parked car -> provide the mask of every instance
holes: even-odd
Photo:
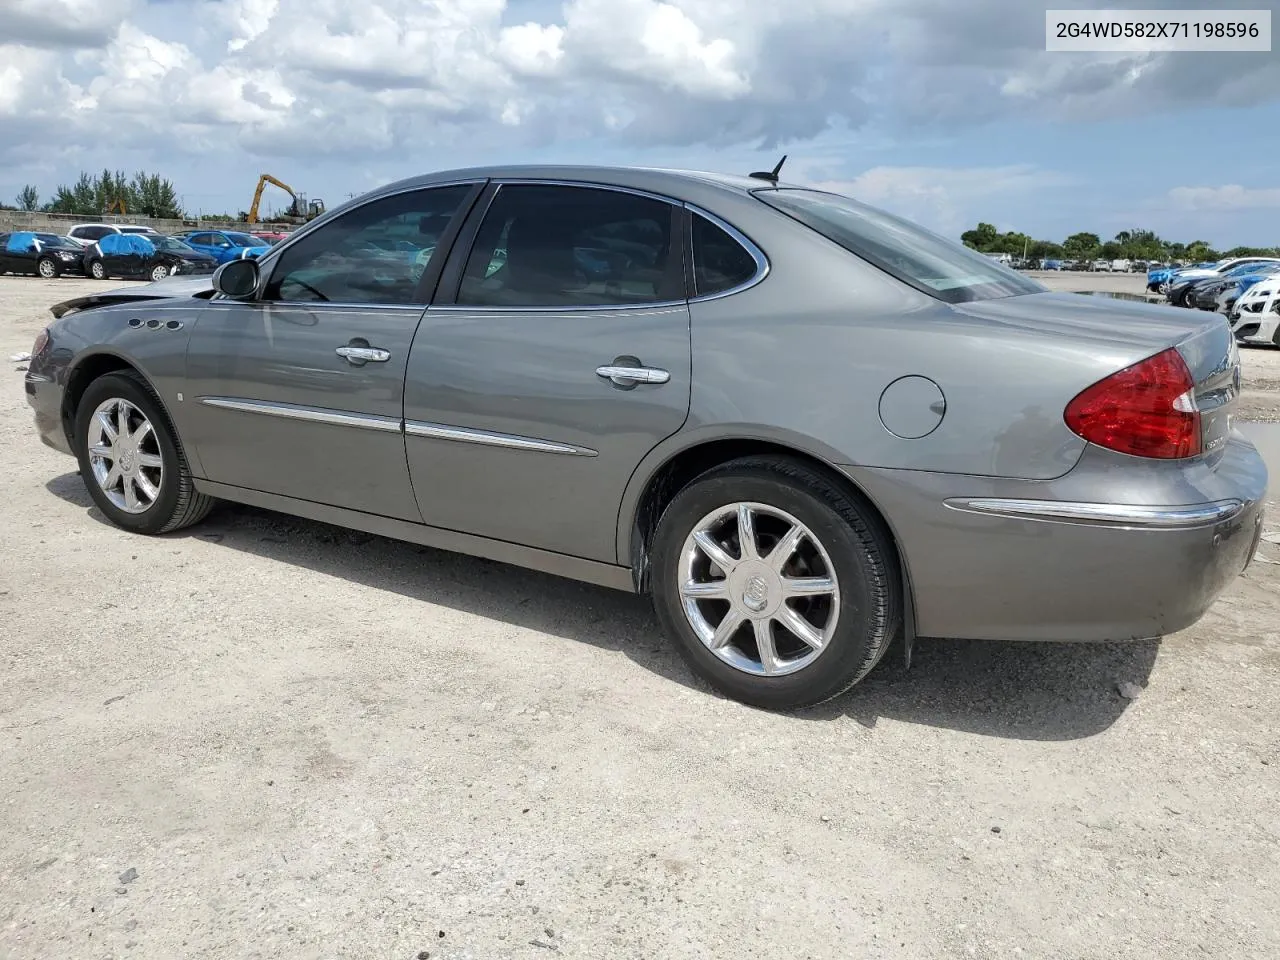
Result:
[[[86,223],[73,225],[67,232],[66,237],[82,247],[87,247],[94,242],[107,236],[124,234],[159,235],[153,228],[136,225],[125,225],[102,223]]]
[[[1239,343],[1249,345],[1272,345],[1280,347],[1280,274],[1273,274],[1254,285],[1239,297],[1228,312],[1232,332]]]
[[[965,247],[839,194],[762,179],[654,170],[539,166],[454,171],[390,184],[316,219],[265,255],[219,266],[210,289],[175,294],[170,284],[65,301],[36,341],[25,385],[42,441],[76,457],[95,506],[122,529],[152,535],[192,525],[221,497],[648,594],[662,626],[694,670],[726,695],[763,707],[792,708],[834,697],[868,673],[897,636],[1038,640],[1118,640],[1160,636],[1194,623],[1255,554],[1268,476],[1258,452],[1230,426],[1240,374],[1238,348],[1220,319],[1141,303],[1059,294]],[[400,241],[432,254],[367,258]]]
[[[95,279],[106,279],[110,277],[145,278],[155,281],[177,273],[187,274],[212,273],[217,264],[213,257],[198,251],[178,240],[160,235],[111,234],[96,242],[84,252],[84,272]]]
[[[1228,311],[1237,299],[1252,286],[1280,270],[1280,263],[1276,269],[1269,270],[1252,267],[1239,268],[1242,272],[1219,279],[1206,279],[1193,286],[1194,306],[1203,310],[1219,311],[1225,307]]]
[[[1244,262],[1220,273],[1205,273],[1199,270],[1176,274],[1169,282],[1166,297],[1170,304],[1189,308],[1194,307],[1198,288],[1230,283],[1241,277],[1257,272],[1259,268],[1255,262]]]
[[[1161,292],[1168,294],[1174,286],[1182,281],[1221,276],[1234,269],[1242,267],[1280,266],[1280,258],[1256,257],[1244,257],[1227,259],[1207,266],[1195,266],[1175,271],[1161,288]]]
[[[1065,269],[1063,261],[1055,259],[1045,259],[1041,261],[1041,269],[1047,271],[1059,271]]]
[[[0,274],[11,273],[38,275],[45,278],[54,278],[66,273],[82,274],[83,252],[79,246],[63,237],[48,233],[20,231],[0,235]]]
[[[193,230],[174,234],[174,238],[180,240],[196,250],[211,256],[220,264],[234,259],[259,256],[272,248],[270,244],[248,234],[232,231]]]

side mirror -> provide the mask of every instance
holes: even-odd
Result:
[[[215,291],[231,299],[244,300],[252,299],[257,289],[259,278],[259,269],[255,259],[237,259],[229,261],[216,269],[211,280]]]

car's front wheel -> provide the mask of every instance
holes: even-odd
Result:
[[[150,273],[150,278],[153,282],[157,282],[163,280],[169,276],[169,267],[162,265],[155,265]]]
[[[89,271],[90,275],[93,279],[102,280],[107,278],[107,272],[105,266],[101,260],[93,260],[89,266]]]
[[[47,279],[51,279],[57,277],[59,272],[58,265],[52,258],[44,257],[37,262],[37,271],[40,277]]]
[[[169,532],[198,522],[208,514],[215,500],[195,491],[187,460],[169,418],[147,383],[133,372],[117,372],[100,377],[89,385],[80,400],[75,423],[76,451],[82,476],[94,502],[115,525],[138,533],[153,534]]]
[[[658,618],[694,671],[721,692],[744,703],[771,709],[791,709],[822,702],[846,691],[874,667],[900,628],[902,601],[896,557],[889,535],[876,515],[829,478],[805,464],[782,457],[752,457],[730,462],[699,477],[675,496],[659,522],[652,549],[653,599]]]

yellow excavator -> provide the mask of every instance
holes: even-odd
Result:
[[[105,212],[108,215],[117,213],[122,216],[127,216],[126,204],[123,196],[116,196],[109,204]]]
[[[259,177],[251,205],[246,218],[249,225],[257,224],[260,205],[265,186],[269,183],[288,193],[292,199],[286,213],[276,219],[291,223],[301,224],[316,218],[325,212],[324,200],[314,198],[308,202],[305,196],[298,195],[291,187],[272,175],[264,173]]]

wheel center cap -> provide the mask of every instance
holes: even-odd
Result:
[[[758,560],[750,560],[743,563],[735,570],[730,579],[729,593],[734,605],[747,616],[753,619],[767,618],[776,610],[781,598],[780,584],[776,574],[765,564]]]
[[[743,593],[743,604],[750,610],[757,613],[762,611],[768,606],[769,596],[768,585],[764,577],[758,574],[753,574],[746,582]]]
[[[134,456],[131,450],[125,449],[119,453],[119,463],[122,470],[127,472],[132,471],[134,464]]]

